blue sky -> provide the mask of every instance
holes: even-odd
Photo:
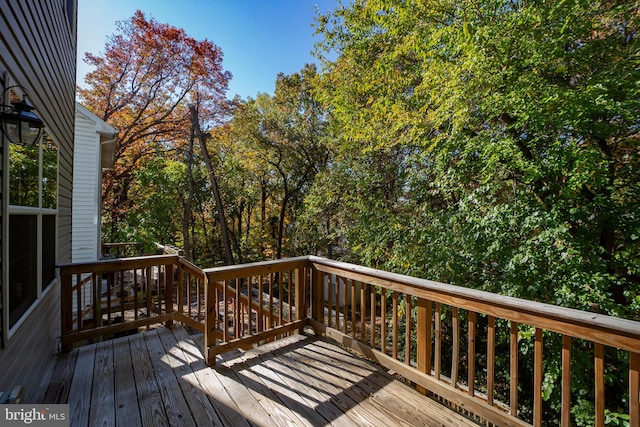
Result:
[[[316,9],[323,13],[335,7],[337,0],[112,0],[78,0],[78,58],[77,83],[83,86],[85,74],[91,69],[82,61],[85,52],[102,55],[108,35],[114,34],[116,21],[128,20],[138,8],[149,18],[184,29],[191,36],[199,40],[207,38],[221,48],[224,54],[223,67],[233,75],[227,94],[228,99],[237,94],[243,98],[254,97],[260,92],[273,94],[275,78],[279,72],[291,74],[300,70],[307,63],[316,61],[311,52],[315,40],[313,24]]]

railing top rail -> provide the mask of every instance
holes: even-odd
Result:
[[[308,256],[309,261],[318,270],[369,283],[412,295],[470,310],[554,331],[560,333],[640,353],[640,322],[517,298],[403,275],[314,256]]]
[[[211,277],[212,280],[223,280],[232,279],[240,277],[245,277],[250,275],[267,274],[273,272],[278,272],[287,269],[291,269],[299,267],[303,267],[309,265],[309,256],[298,257],[259,262],[237,265],[224,266],[204,269],[205,274]]]
[[[178,263],[183,266],[186,270],[193,274],[197,274],[203,276],[204,276],[204,271],[199,267],[182,257],[178,257]]]
[[[158,255],[154,256],[145,256],[126,258],[122,258],[76,263],[58,265],[62,274],[69,274],[84,273],[89,271],[99,273],[104,272],[124,270],[138,268],[142,268],[159,265],[167,265],[177,263],[179,258],[178,255]]]

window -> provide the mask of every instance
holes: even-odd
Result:
[[[9,144],[9,207],[8,260],[9,272],[8,276],[9,327],[13,327],[55,278],[58,156],[57,145],[46,134],[33,146]]]

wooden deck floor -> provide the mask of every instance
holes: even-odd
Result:
[[[365,360],[355,357],[338,346],[312,336],[297,335],[245,352],[231,352],[220,357],[215,368],[206,368],[201,349],[180,325],[170,329],[162,328],[83,347],[58,357],[48,385],[43,391],[44,403],[70,403],[71,426],[99,425],[118,426],[354,426],[393,426],[397,425],[452,426],[476,425],[396,380],[386,372]]]

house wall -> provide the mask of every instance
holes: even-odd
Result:
[[[100,136],[96,131],[96,124],[81,114],[76,114],[75,133],[74,164],[73,212],[72,225],[72,262],[94,261],[98,259],[99,251],[99,224],[100,202],[99,204],[101,171],[100,152]]]
[[[4,0],[0,3],[0,72],[8,72],[11,83],[26,87],[30,103],[36,107],[36,113],[42,118],[49,133],[58,144],[59,152],[59,173],[57,263],[67,263],[71,261],[72,206],[73,140],[74,127],[77,0],[52,0],[42,1]],[[57,282],[48,288],[31,308],[28,316],[12,334],[8,335],[6,320],[2,324],[3,341],[0,350],[0,391],[18,384],[25,386],[26,402],[31,400],[56,351],[60,325],[60,288]],[[2,212],[2,240],[7,239],[6,212]],[[6,179],[4,170],[0,179]],[[4,242],[0,247],[6,250]],[[2,205],[6,207],[6,199]]]

